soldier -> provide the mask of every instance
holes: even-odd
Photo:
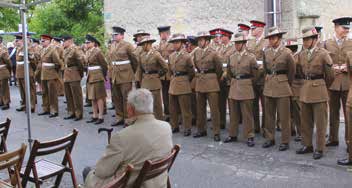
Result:
[[[137,45],[135,49],[134,53],[138,61],[139,56],[141,55],[143,51],[143,47],[142,46],[138,46],[138,43],[144,38],[142,37],[146,37],[150,36],[150,34],[141,29],[136,31],[138,32],[133,35],[134,37],[135,42]],[[140,80],[137,80],[137,75],[136,78],[136,87],[139,88],[140,88]]]
[[[191,98],[192,118],[192,125],[196,125],[197,113],[197,109],[196,94],[195,87],[196,79],[194,76],[193,79],[191,81],[191,87],[192,91]],[[187,52],[190,53],[191,57],[193,57],[193,54],[194,52],[198,47],[197,41],[194,36],[187,36],[188,41],[187,46]],[[193,66],[194,66],[194,62],[192,61],[193,62]]]
[[[19,89],[22,102],[22,103],[20,107],[15,110],[17,111],[24,111],[26,108],[26,99],[25,95],[26,91],[25,87],[24,60],[24,43],[22,35],[17,35],[16,38],[16,45],[17,49],[16,54],[16,77],[19,83]],[[31,112],[33,113],[35,112],[36,100],[35,82],[34,77],[34,71],[36,71],[38,62],[40,57],[38,53],[33,48],[29,47],[28,52],[29,72],[30,94]]]
[[[49,115],[49,118],[58,117],[58,93],[57,89],[58,85],[57,86],[59,76],[59,72],[62,66],[62,62],[57,52],[56,47],[50,45],[52,38],[50,35],[41,35],[41,43],[43,47],[40,58],[41,64],[41,76],[43,91],[42,98],[43,102],[42,106],[44,111],[38,114],[40,116],[45,115]]]
[[[234,52],[236,50],[233,44],[230,40],[233,33],[234,32],[225,29],[219,28],[219,32],[221,35],[221,43],[222,45],[219,50],[219,55],[222,59],[223,61],[222,66],[223,64],[223,70],[224,72],[220,80],[220,91],[219,95],[220,119],[220,125],[221,129],[225,129],[226,125],[226,121],[227,107],[229,91],[230,86],[230,82],[227,78],[226,74],[227,68],[227,61],[228,59]]]
[[[52,43],[56,48],[58,54],[62,62],[64,59],[63,54],[64,56],[64,51],[63,47],[61,43],[62,42],[62,38],[58,37],[53,37]],[[63,75],[64,67],[61,67],[59,71],[58,86],[57,84],[58,94],[60,96],[64,96],[64,86]]]
[[[300,142],[302,138],[301,135],[301,120],[300,116],[301,110],[301,103],[299,100],[300,95],[300,91],[303,85],[304,80],[302,75],[300,75],[296,72],[294,80],[293,79],[291,90],[292,88],[293,95],[291,98],[291,122],[292,136],[296,136],[295,139],[296,142]],[[286,42],[285,47],[289,48],[290,49],[295,60],[295,64],[299,63],[298,62],[298,55],[297,50],[298,52],[298,46],[297,39],[287,39]]]
[[[108,54],[110,67],[112,68],[111,74],[112,82],[112,95],[114,98],[113,102],[115,107],[116,122],[111,125],[112,126],[124,125],[127,118],[127,96],[132,88],[132,82],[134,82],[135,73],[137,68],[137,61],[136,57],[134,53],[134,48],[132,44],[124,40],[125,29],[120,27],[113,27],[113,38],[114,42],[111,47]]]
[[[329,88],[329,109],[330,113],[329,126],[330,124],[329,138],[326,146],[339,146],[339,138],[338,134],[339,130],[339,126],[340,108],[342,104],[345,120],[347,119],[346,113],[345,113],[347,97],[349,88],[349,84],[348,71],[346,66],[347,56],[346,57],[347,52],[352,51],[352,40],[348,39],[347,36],[349,32],[351,19],[350,17],[343,17],[332,20],[335,25],[335,34],[333,38],[329,39],[325,42],[324,46],[330,53],[333,63],[332,67],[335,73],[335,80]],[[347,125],[347,121],[345,121],[345,130],[347,130]],[[347,140],[347,131],[345,133],[345,140]]]
[[[162,87],[161,78],[165,75],[168,70],[168,66],[163,58],[159,52],[153,49],[152,50],[152,45],[156,40],[151,38],[148,36],[143,38],[141,42],[138,43],[138,45],[143,47],[143,51],[139,57],[139,61],[137,73],[137,79],[141,81],[141,88],[147,89],[151,91],[154,99],[154,113],[155,117],[159,120],[163,120],[162,99],[161,93]]]
[[[184,128],[184,136],[190,136],[191,134],[192,119],[191,104],[191,93],[192,93],[190,81],[194,78],[194,71],[192,59],[191,57],[184,47],[185,43],[188,41],[184,34],[174,34],[168,42],[173,44],[175,52],[172,53],[169,57],[169,69],[171,73],[171,78],[169,92],[170,96],[169,97],[170,116],[170,121],[172,128],[172,132],[175,133],[180,132],[178,124],[179,117],[178,113],[180,110],[181,114]]]
[[[263,54],[264,54],[263,50],[267,45],[268,41],[264,38],[264,28],[266,24],[264,22],[256,20],[252,20],[250,21],[251,25],[251,34],[254,39],[249,40],[247,46],[247,50],[251,53],[255,54],[257,62],[258,66],[259,65],[257,78],[258,78],[254,88],[255,94],[254,104],[253,108],[254,118],[254,122],[255,132],[258,133],[260,132],[260,127],[264,128],[265,120],[264,95],[263,97],[264,84],[264,80],[263,59]],[[260,111],[259,104],[261,104],[262,113],[262,117],[261,120],[260,119]],[[261,127],[260,125],[260,121],[261,121],[262,125]]]
[[[347,147],[348,157],[345,159],[341,159],[337,161],[338,166],[339,165],[348,166],[352,166],[352,124],[352,120],[351,122],[352,116],[352,91],[351,87],[352,87],[351,81],[352,77],[352,52],[348,52],[347,55],[347,65],[349,74],[350,84],[350,90],[349,90],[347,102],[346,107],[348,109],[346,109],[348,120],[347,118],[348,126],[348,138]]]
[[[237,141],[238,127],[240,120],[241,114],[243,118],[244,130],[244,135],[247,140],[247,146],[252,147],[255,145],[254,140],[254,131],[253,106],[253,100],[255,97],[253,88],[253,83],[255,83],[255,78],[257,74],[257,63],[254,54],[249,53],[246,49],[247,38],[243,32],[236,34],[234,39],[236,52],[228,58],[227,72],[227,76],[230,81],[231,79],[231,84],[229,96],[230,120],[229,132],[229,136],[224,140],[224,143],[234,142]]]
[[[197,70],[197,74],[196,83],[195,89],[197,93],[197,126],[198,132],[192,137],[196,138],[203,137],[207,135],[206,126],[206,105],[208,100],[210,106],[214,137],[214,141],[220,141],[220,124],[219,101],[219,92],[220,90],[219,81],[223,73],[222,68],[222,60],[214,49],[209,46],[211,38],[214,37],[208,32],[203,31],[198,33],[196,39],[198,43],[199,48],[194,51],[193,58],[194,63]]]
[[[264,51],[264,58],[263,65],[266,73],[263,93],[265,97],[265,128],[264,128],[267,141],[263,144],[263,148],[271,147],[275,145],[275,131],[276,113],[279,112],[278,114],[281,121],[282,128],[281,143],[279,147],[279,151],[284,151],[288,149],[291,134],[290,109],[290,98],[292,95],[291,84],[295,74],[295,66],[293,57],[290,50],[282,45],[282,36],[287,32],[282,32],[276,27],[271,27],[268,34],[266,37],[269,41],[270,47]]]
[[[246,24],[242,23],[239,23],[238,26],[238,32],[242,32],[245,36],[246,37],[248,37],[251,27]]]
[[[214,36],[213,40],[212,38],[210,45],[209,43],[209,47],[213,48],[216,52],[217,51],[221,48],[221,36],[222,36],[219,30],[218,29],[218,28],[214,29],[213,29],[209,31],[210,35]]]
[[[97,125],[102,124],[104,121],[103,114],[104,116],[104,106],[106,95],[107,97],[105,86],[105,80],[107,72],[108,66],[107,68],[107,63],[104,57],[102,52],[99,47],[100,43],[96,38],[91,35],[86,35],[86,39],[85,44],[87,49],[86,56],[87,72],[88,70],[87,77],[87,88],[88,98],[92,103],[93,111],[93,115],[91,119],[85,122],[89,123],[93,123]]]
[[[83,116],[83,99],[81,83],[82,78],[83,74],[84,55],[80,48],[74,45],[73,37],[68,35],[63,37],[63,44],[64,50],[63,54],[64,60],[64,77],[63,77],[65,93],[66,95],[68,116],[63,119],[69,120],[67,119],[73,119],[77,121],[81,120]]]
[[[301,90],[300,100],[302,103],[301,115],[302,121],[302,125],[303,147],[296,151],[297,154],[313,153],[313,146],[312,141],[314,129],[314,123],[316,126],[316,149],[313,154],[313,158],[317,160],[322,157],[325,146],[325,137],[327,122],[327,117],[328,115],[327,110],[328,92],[327,88],[332,82],[334,78],[334,74],[331,68],[332,64],[331,58],[326,50],[317,46],[318,38],[318,33],[314,27],[307,27],[302,30],[303,45],[304,49],[298,55],[297,74],[304,78],[304,84]]]
[[[8,110],[10,107],[10,96],[9,81],[11,77],[11,63],[8,52],[7,48],[2,48],[4,47],[0,46],[0,99],[1,103],[0,106],[2,106],[1,110]]]
[[[168,58],[171,53],[174,52],[172,43],[168,43],[168,40],[170,36],[170,26],[161,26],[157,28],[159,32],[160,40],[160,42],[158,46],[156,46],[157,51],[159,52],[166,62],[167,63]],[[164,108],[164,112],[166,121],[169,121],[169,102],[168,104],[169,98],[169,92],[168,94],[170,83],[170,72],[168,71],[165,76],[161,78],[162,86],[162,95]]]

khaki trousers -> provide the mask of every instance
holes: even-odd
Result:
[[[112,84],[112,89],[113,101],[115,108],[115,113],[117,122],[128,118],[127,109],[127,101],[128,93],[131,91],[132,87],[132,83],[125,83],[121,84]]]
[[[44,80],[42,81],[43,93],[42,97],[43,103],[42,105],[44,113],[45,112],[49,112],[53,114],[54,113],[58,113],[58,97],[57,86],[58,80],[56,79],[52,79],[54,80]]]
[[[340,118],[340,114],[341,102],[342,104],[345,120],[346,118],[346,105],[348,93],[348,91],[335,91],[329,90],[329,110],[330,114],[329,125],[330,126],[329,131],[329,141],[336,142],[334,141],[339,141],[339,130]],[[347,122],[348,121],[345,121],[345,141],[347,141],[348,134],[347,127],[348,129]]]
[[[266,138],[269,140],[275,140],[275,133],[276,117],[277,111],[279,111],[278,115],[280,119],[282,127],[281,142],[283,144],[288,144],[290,140],[291,134],[290,105],[290,97],[281,97],[277,98],[269,97],[265,97],[264,102],[265,100],[265,126],[264,130]]]
[[[314,123],[316,126],[316,150],[320,151],[324,151],[325,147],[325,137],[327,125],[327,114],[328,116],[327,107],[327,102],[315,103],[303,103],[302,101],[301,117],[302,123],[302,131],[303,145],[309,147],[309,146],[313,146],[312,141],[314,129]]]
[[[34,111],[36,104],[36,90],[34,77],[30,77],[30,91],[31,109],[33,109]],[[26,92],[25,83],[25,79],[23,78],[18,78],[19,86],[19,88],[21,99],[23,102],[22,108],[26,106],[26,99],[25,90]]]
[[[153,96],[154,103],[153,106],[155,118],[159,120],[164,120],[163,117],[162,99],[161,91],[159,88],[159,90],[155,90],[151,91],[151,92]]]
[[[67,106],[68,114],[71,115],[75,115],[75,117],[82,117],[83,113],[83,98],[82,89],[80,83],[80,81],[76,81],[72,82],[65,82],[64,84],[65,94],[67,102]]]
[[[181,113],[184,129],[187,130],[191,129],[192,123],[191,101],[191,94],[184,94],[182,95],[170,95],[169,98],[169,104],[170,110],[169,108],[170,116],[170,121],[172,128],[176,128],[178,127],[179,113],[180,111]]]
[[[214,135],[220,134],[220,122],[219,101],[219,93],[217,92],[203,93],[197,92],[197,127],[199,132],[202,132],[206,131],[207,106],[206,104],[207,100],[209,103],[211,114],[213,129]]]
[[[244,138],[248,139],[249,138],[253,138],[254,136],[254,128],[253,107],[253,100],[236,100],[230,99],[229,101],[230,115],[229,136],[233,137],[237,137],[238,135],[238,129],[240,121],[241,115],[242,115],[243,122],[244,126]]]
[[[0,100],[4,105],[8,105],[10,102],[10,95],[9,82],[8,84],[9,80],[10,79],[2,79],[4,80],[0,80]]]

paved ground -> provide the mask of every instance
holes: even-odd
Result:
[[[248,187],[292,187],[327,188],[334,187],[338,188],[343,187],[350,188],[352,185],[352,169],[336,166],[336,160],[345,156],[346,145],[342,144],[337,148],[329,148],[325,154],[323,159],[316,161],[313,160],[311,155],[296,155],[294,151],[300,147],[300,143],[291,142],[291,150],[284,152],[278,152],[278,146],[271,149],[262,149],[261,144],[265,141],[258,135],[257,135],[255,148],[247,148],[242,137],[238,143],[225,144],[221,142],[217,143],[213,142],[211,138],[192,139],[191,137],[185,138],[180,134],[174,135],[174,143],[182,145],[182,149],[171,172],[171,179],[173,187],[184,188],[228,188],[239,187],[243,188]],[[57,138],[65,135],[71,132],[75,128],[79,130],[79,135],[72,156],[78,180],[82,184],[81,172],[85,166],[89,166],[94,165],[96,161],[102,153],[107,142],[106,135],[97,134],[98,127],[93,125],[89,125],[85,123],[89,116],[88,113],[89,109],[85,108],[86,111],[84,121],[78,122],[62,120],[65,115],[65,105],[63,102],[64,98],[60,97],[60,117],[52,119],[37,116],[37,114],[33,114],[32,125],[33,138],[41,140],[47,140]],[[10,110],[6,111],[0,111],[0,121],[4,121],[7,116],[13,121],[8,140],[8,146],[11,150],[19,147],[21,142],[27,143],[27,129],[25,112],[18,113],[14,110],[19,103],[19,95],[16,87],[12,87],[12,105]],[[109,111],[105,118],[106,122],[102,127],[108,127],[113,121],[112,115],[114,111]],[[65,176],[64,181],[61,187],[72,187],[69,176]],[[340,141],[345,130],[341,125]],[[58,159],[59,155],[53,155],[50,159]],[[225,138],[226,132],[222,132],[222,138]],[[39,96],[39,104],[41,104],[41,99]],[[41,106],[37,108],[41,112]]]

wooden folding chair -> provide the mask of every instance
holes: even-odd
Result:
[[[104,186],[104,188],[124,188],[126,187],[130,177],[130,175],[133,169],[133,166],[129,164],[130,165],[127,165],[125,172],[111,182]]]
[[[180,150],[180,146],[179,145],[175,145],[170,154],[164,158],[156,161],[147,160],[144,164],[136,180],[133,185],[133,188],[140,188],[145,181],[149,180],[158,176],[165,172],[168,172],[171,168]],[[171,184],[168,176],[167,184],[167,188],[171,188]]]
[[[20,148],[12,152],[8,152],[0,155],[0,170],[8,169],[10,183],[9,183],[5,181],[0,181],[0,187],[3,188],[13,188],[17,185],[18,188],[22,188],[20,177],[19,173],[21,169],[23,160],[25,155],[27,145],[23,144],[22,143],[21,148]]]
[[[51,141],[44,142],[40,142],[35,139],[30,156],[26,167],[23,167],[20,174],[22,178],[22,186],[26,188],[28,181],[34,182],[36,188],[39,188],[43,181],[56,176],[54,187],[58,188],[61,182],[63,174],[66,172],[70,172],[74,188],[78,188],[71,156],[72,151],[78,132],[75,128],[72,133],[65,137]],[[60,152],[65,150],[65,153],[61,164],[60,164],[44,159],[35,160],[38,157],[49,155]]]
[[[6,143],[9,130],[11,122],[11,121],[8,117],[5,122],[0,123],[0,135],[1,139],[0,146],[0,154],[7,152],[7,148]]]

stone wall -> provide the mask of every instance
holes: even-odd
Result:
[[[161,0],[157,1],[143,0],[105,0],[104,10],[105,14],[105,26],[108,33],[111,32],[111,27],[114,25],[123,25],[127,30],[127,38],[131,39],[131,35],[136,32],[137,29],[144,29],[149,32],[155,37],[157,36],[157,31],[156,27],[162,25],[172,25],[172,33],[179,32],[187,34],[195,34],[199,31],[212,29],[216,27],[221,27],[236,31],[238,22],[247,22],[252,19],[257,19],[264,20],[264,0],[180,0]]]

